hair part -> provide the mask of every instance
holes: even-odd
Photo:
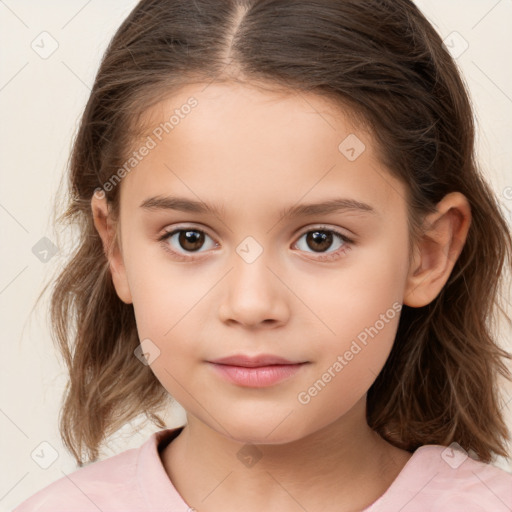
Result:
[[[512,379],[504,360],[512,358],[497,342],[498,311],[511,322],[500,304],[500,285],[505,268],[511,268],[512,240],[495,195],[480,173],[474,156],[474,124],[467,89],[441,39],[419,10],[410,0],[227,0],[216,2],[204,0],[141,0],[118,29],[104,55],[74,141],[69,166],[69,203],[60,220],[77,227],[80,236],[71,258],[58,277],[51,298],[51,323],[55,341],[70,375],[60,419],[60,431],[65,444],[79,464],[98,459],[98,449],[105,438],[141,413],[162,428],[166,425],[157,414],[170,404],[170,397],[150,369],[133,356],[139,344],[132,304],[124,304],[115,292],[106,255],[93,222],[90,203],[94,191],[108,181],[125,161],[130,149],[147,128],[142,121],[148,108],[192,82],[240,82],[298,93],[311,92],[331,99],[371,132],[384,166],[407,186],[411,246],[422,234],[422,220],[449,191],[463,192],[471,205],[472,221],[464,247],[442,292],[423,308],[403,307],[392,352],[367,394],[367,420],[370,427],[395,446],[411,451],[425,444],[448,445],[454,441],[487,463],[494,454],[507,456],[506,443],[509,435],[499,403],[498,375]],[[118,214],[121,184],[105,192],[113,220]]]

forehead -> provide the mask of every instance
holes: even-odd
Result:
[[[397,198],[405,201],[405,188],[380,162],[370,133],[362,129],[353,113],[329,98],[311,93],[265,89],[234,83],[199,83],[188,85],[146,110],[141,118],[144,131],[134,150],[145,144],[152,147],[123,182],[124,194],[139,198],[170,193],[205,199],[223,208],[290,204],[304,197],[310,202],[335,194],[374,204],[377,210],[387,210]]]
[[[360,131],[363,118],[340,99],[310,92],[288,89],[271,85],[246,84],[235,82],[220,82],[206,83],[198,82],[185,85],[161,99],[144,111],[138,120],[139,132],[144,137],[161,127],[164,136],[175,130],[188,117],[193,118],[187,124],[194,124],[193,129],[218,127],[223,125],[223,118],[229,115],[229,124],[239,131],[240,127],[261,127],[261,123],[270,122],[267,126],[267,130],[275,126],[276,129],[268,133],[273,136],[279,128],[279,121],[288,128],[279,135],[284,135],[291,130],[299,130],[301,126],[289,126],[293,120],[310,123],[309,129],[322,128],[334,131],[339,129],[340,121],[353,132]]]

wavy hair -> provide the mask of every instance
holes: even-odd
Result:
[[[454,441],[486,463],[495,455],[508,456],[506,445],[509,435],[499,401],[499,377],[512,378],[504,359],[512,358],[498,343],[498,312],[510,321],[499,300],[504,274],[511,262],[512,238],[496,197],[480,173],[475,157],[473,113],[467,89],[453,60],[439,36],[418,8],[409,0],[141,0],[123,22],[108,45],[74,139],[68,167],[68,205],[57,221],[75,227],[78,239],[68,262],[55,280],[50,304],[52,335],[70,373],[59,421],[61,437],[79,465],[97,460],[99,448],[108,435],[141,414],[162,428],[166,425],[158,414],[168,404],[169,396],[148,366],[143,366],[133,353],[139,344],[133,306],[120,301],[113,286],[108,261],[93,222],[90,201],[95,190],[109,181],[126,159],[143,129],[139,119],[149,107],[190,82],[240,81],[300,92],[305,91],[327,96],[351,111],[372,133],[383,164],[408,187],[410,242],[421,234],[422,220],[448,192],[463,192],[471,206],[472,220],[465,245],[445,286],[432,303],[420,308],[403,306],[395,341],[388,360],[367,394],[367,424],[392,445],[411,451],[424,444],[448,445]],[[120,185],[104,190],[114,219],[118,213]]]

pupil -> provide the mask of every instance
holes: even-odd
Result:
[[[332,233],[327,232],[323,231],[312,231],[307,236],[307,241],[311,249],[318,252],[322,252],[322,250],[328,249],[332,243]],[[310,242],[314,242],[311,245]]]
[[[202,246],[204,239],[204,234],[196,231],[181,231],[179,237],[179,242],[182,248],[186,249],[188,251],[193,251],[197,250]]]

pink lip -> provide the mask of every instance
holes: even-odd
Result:
[[[262,354],[254,356],[240,354],[209,361],[213,363],[236,366],[251,367],[259,367],[271,365],[291,365],[301,363],[298,361],[292,361],[276,356],[269,354]]]
[[[237,355],[215,360],[210,362],[215,371],[232,382],[241,386],[250,387],[265,387],[273,385],[294,375],[306,362],[294,362],[276,356],[263,354],[255,357],[241,355]]]

